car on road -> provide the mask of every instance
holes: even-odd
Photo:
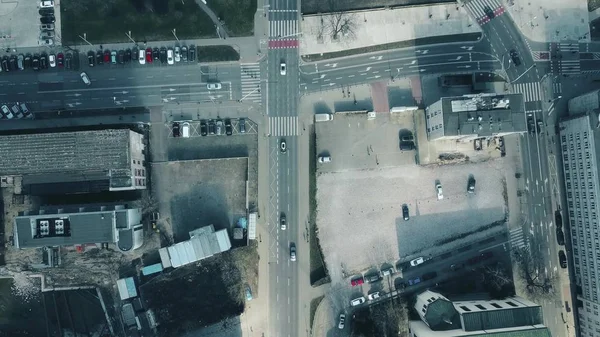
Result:
[[[286,222],[286,217],[285,213],[281,213],[280,218],[280,229],[282,230],[286,230],[287,227]]]
[[[159,52],[159,56],[160,62],[164,64],[167,63],[167,51],[166,47],[161,47]]]
[[[82,80],[85,84],[89,86],[90,84],[91,86],[91,81],[88,76],[85,72],[82,72],[80,75]]]
[[[181,131],[180,124],[177,122],[173,122],[172,127],[173,138],[174,137],[180,137],[181,135]]]
[[[564,233],[561,227],[556,227],[556,238],[558,245],[564,246],[565,244],[565,238]]]
[[[196,49],[195,45],[190,45],[189,48],[189,53],[188,58],[189,62],[193,62],[195,61]]]
[[[179,46],[175,46],[174,53],[174,58],[175,62],[180,62],[181,60],[180,48]]]
[[[565,252],[562,250],[561,249],[558,253],[559,263],[562,269],[563,268],[567,268],[567,258]]]
[[[157,61],[160,59],[160,51],[158,47],[155,47],[152,51],[153,58],[156,62]]]
[[[222,135],[223,123],[223,121],[219,119],[216,122],[216,135]]]
[[[171,48],[170,47],[167,51],[167,61],[168,65],[173,65],[174,63],[173,49]]]
[[[222,88],[222,87],[221,83],[215,82],[211,83],[208,83],[207,85],[207,89],[210,90],[218,90]]]
[[[340,314],[339,319],[338,325],[338,329],[344,329],[345,323],[345,318],[346,318],[345,314]]]
[[[419,265],[425,262],[425,261],[423,257],[419,257],[410,261],[410,265],[414,267]]]
[[[7,119],[11,119],[15,117],[14,116],[10,110],[7,105],[2,105],[1,109],[4,115]]]
[[[443,193],[443,191],[441,183],[437,183],[436,185],[437,197],[438,200],[442,200],[444,198]]]
[[[403,204],[402,207],[403,220],[408,221],[410,219],[409,214],[409,209],[407,204]]]
[[[145,54],[145,50],[144,49],[140,49],[138,52],[138,60],[141,65],[144,65],[146,62]]]
[[[356,286],[364,284],[364,278],[362,276],[359,278],[351,279],[351,284],[352,286]]]
[[[430,272],[423,274],[421,278],[423,282],[424,281],[425,281],[433,279],[437,277],[437,272],[433,271],[431,272]]]
[[[513,50],[510,50],[510,56],[512,60],[516,67],[521,65],[521,61],[519,56],[516,50],[515,49],[511,49]]]
[[[287,151],[287,147],[285,139],[281,139],[280,142],[280,152],[282,153],[286,153]]]
[[[457,271],[465,267],[464,266],[464,265],[459,263],[458,264],[454,264],[450,265],[450,270],[453,271]]]
[[[49,57],[49,63],[50,67],[54,68],[55,66],[56,68],[56,58],[54,54],[50,54]]]
[[[413,279],[409,279],[409,281],[407,282],[409,286],[412,286],[420,283],[421,281],[422,280],[418,277],[417,277]]]
[[[89,51],[87,55],[88,59],[88,63],[89,67],[94,67],[95,63],[94,57],[95,57],[94,53],[93,51]]]
[[[470,193],[474,193],[475,189],[476,180],[475,179],[473,176],[469,176],[468,181],[467,192]]]
[[[555,211],[555,222],[557,227],[561,227],[562,229],[563,224],[561,211],[560,210],[556,210],[558,211]]]
[[[187,46],[182,46],[181,49],[181,57],[183,62],[187,62],[188,60],[188,50]]]
[[[287,72],[287,68],[286,63],[282,61],[280,64],[280,74],[284,76]]]
[[[207,125],[206,121],[202,120],[200,123],[200,132],[201,136],[206,136],[208,132],[207,131]]]
[[[489,19],[493,19],[495,17],[495,13],[494,12],[489,6],[485,6],[484,8],[484,12],[488,17]]]
[[[331,161],[331,156],[319,156],[318,158],[318,162],[321,163],[330,163]]]
[[[45,1],[41,1],[39,7],[42,8],[50,8],[54,7],[54,1],[52,0],[43,0]]]
[[[228,136],[232,135],[232,124],[230,119],[225,119],[225,131]]]
[[[376,299],[380,297],[380,293],[379,292],[375,292],[373,293],[372,293],[367,296],[368,300],[372,300]]]
[[[295,260],[296,262],[296,247],[294,243],[291,243],[290,246],[290,260],[294,262]]]
[[[240,118],[238,122],[238,126],[240,134],[241,133],[245,133],[246,131],[245,123],[245,119],[244,118]]]
[[[153,59],[152,48],[148,47],[145,52],[145,59],[146,63],[152,63],[153,61]]]
[[[361,297],[354,299],[350,302],[351,306],[357,306],[361,304],[365,303],[365,300],[366,301],[364,297]]]

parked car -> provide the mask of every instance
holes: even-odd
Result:
[[[287,226],[286,221],[286,217],[285,213],[281,213],[280,216],[280,229],[282,230],[286,230]]]
[[[200,122],[200,132],[201,136],[206,136],[208,132],[207,131],[207,124],[204,120]]]
[[[408,284],[410,286],[412,286],[420,283],[421,281],[422,280],[418,277],[417,277],[413,279],[409,279]]]
[[[210,135],[214,135],[215,133],[215,124],[213,120],[209,120],[208,123],[208,132]]]
[[[389,276],[394,274],[394,270],[393,267],[389,267],[391,268],[382,269],[381,272],[382,276]]]
[[[175,62],[180,62],[181,60],[180,47],[178,46],[176,46],[174,50],[174,58]]]
[[[373,293],[372,293],[367,296],[368,300],[372,300],[376,299],[380,297],[380,293],[379,292],[375,292]]]
[[[117,59],[119,64],[124,64],[125,62],[125,51],[123,50],[119,50],[118,52]]]
[[[72,68],[72,64],[73,56],[71,53],[66,53],[65,56],[65,67],[66,69],[70,69]]]
[[[128,48],[128,49],[125,50],[125,55],[124,59],[125,63],[127,63],[131,62],[132,56],[132,50]]]
[[[345,316],[346,318],[345,314],[340,314],[339,319],[338,325],[338,329],[343,329],[345,325]]]
[[[43,7],[45,8],[40,8],[38,12],[40,16],[54,16],[54,8],[52,7]]]
[[[55,32],[53,31],[42,31],[40,34],[40,38],[41,40],[54,38],[55,36]]]
[[[104,51],[103,58],[104,63],[108,63],[107,64],[111,62],[111,54],[110,49],[109,51],[108,49]]]
[[[350,302],[351,306],[355,306],[365,303],[365,301],[366,301],[364,297],[360,297],[355,299],[354,299]]]
[[[364,284],[364,278],[362,277],[359,278],[351,279],[351,284],[352,286],[356,286]]]
[[[160,51],[158,47],[154,47],[156,48],[153,48],[152,53],[153,59],[156,61],[160,59]]]
[[[49,63],[50,67],[54,68],[55,66],[56,68],[56,58],[54,54],[50,54],[49,57]]]
[[[4,56],[2,59],[1,63],[2,71],[9,72],[10,70],[9,64],[9,60],[7,56]]]
[[[98,65],[102,65],[103,63],[103,53],[100,49],[98,52],[97,50],[96,57],[96,62]]]
[[[46,53],[42,53],[40,57],[40,68],[43,69],[48,69],[48,65],[47,60],[48,57]]]
[[[144,49],[140,49],[138,52],[138,60],[141,65],[144,65],[146,62],[145,50]]]
[[[561,227],[556,227],[556,237],[558,245],[564,246],[565,244],[565,238],[564,233]]]
[[[145,52],[145,56],[147,64],[148,63],[152,63],[153,61],[152,48],[148,47]]]
[[[95,63],[95,56],[93,51],[89,51],[87,55],[88,61],[89,68],[90,67],[94,67]]]
[[[182,138],[189,138],[190,136],[190,128],[191,126],[189,122],[183,122],[181,125],[181,134]]]
[[[556,227],[561,227],[562,229],[563,224],[561,211],[557,210],[556,212],[555,210],[555,222]]]
[[[10,110],[7,105],[2,105],[1,109],[3,114],[4,114],[5,118],[10,119],[14,118],[14,116]]]
[[[228,136],[232,135],[232,127],[231,120],[229,119],[225,119],[225,127],[226,135],[228,135]]]
[[[562,250],[561,249],[558,253],[559,263],[562,269],[563,268],[567,268],[567,258],[565,252]]]
[[[55,23],[55,17],[53,16],[44,16],[40,17],[40,23],[45,24],[51,24]]]
[[[165,47],[161,47],[160,50],[160,56],[159,56],[161,63],[165,64],[166,62],[167,64],[167,49]]]
[[[410,261],[410,265],[414,267],[419,265],[425,262],[425,261],[423,257],[419,257]]]
[[[194,62],[195,60],[196,49],[195,45],[190,45],[189,48],[189,53],[188,58],[189,62]]]
[[[402,207],[403,220],[408,221],[410,219],[409,214],[409,209],[407,204],[403,204]]]
[[[13,104],[15,105],[12,105],[11,109],[13,113],[17,118],[21,118],[25,116],[23,114],[20,110],[18,106],[18,104]]]
[[[40,58],[38,54],[35,54],[32,58],[32,67],[34,71],[38,71],[40,68]],[[4,64],[2,64],[2,65],[4,69]]]
[[[423,282],[424,281],[425,281],[433,279],[437,277],[437,272],[433,271],[431,272],[430,272],[423,274],[421,278]]]
[[[51,38],[41,38],[39,42],[40,42],[40,45],[45,46],[50,46],[54,45],[54,40]]]
[[[24,63],[24,67],[25,69],[33,67],[32,66],[32,62],[33,56],[29,53],[25,55]]]
[[[45,0],[40,2],[40,8],[50,8],[54,7],[54,1],[52,0]]]
[[[245,123],[245,119],[244,118],[240,118],[238,122],[238,126],[240,134],[241,133],[245,133],[246,131]]]
[[[24,62],[24,56],[23,54],[19,54],[17,58],[17,65],[19,70],[23,70],[25,69]]]
[[[372,283],[380,281],[381,279],[379,274],[373,274],[369,275],[366,275],[365,278],[368,283]]]
[[[245,289],[245,293],[246,301],[251,301],[253,298],[250,286],[247,284],[246,283]]]
[[[174,60],[173,49],[169,48],[167,51],[167,61],[168,65],[172,65],[174,64]]]
[[[182,46],[181,49],[181,58],[183,62],[187,62],[188,60],[188,50],[187,46]]]
[[[215,124],[216,124],[216,135],[222,135],[223,129],[223,121],[219,119],[218,119]]]
[[[55,29],[55,25],[53,24],[41,24],[40,29],[42,31],[54,31]]]
[[[177,122],[173,122],[172,127],[173,138],[174,137],[179,137],[181,136],[180,129],[180,124]]]
[[[56,62],[59,68],[64,66],[64,54],[62,53],[58,53],[56,57]]]

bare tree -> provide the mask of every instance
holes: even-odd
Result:
[[[554,285],[556,281],[556,276],[552,274],[547,274],[542,263],[542,258],[536,253],[527,248],[521,248],[513,252],[514,261],[517,273],[515,277],[515,286],[518,295],[523,295],[534,301],[544,299],[550,299],[554,297]]]
[[[398,298],[387,301],[385,301],[371,308],[371,317],[380,333],[380,336],[408,336],[408,314],[405,302]]]
[[[158,210],[158,202],[154,195],[150,193],[151,192],[147,190],[142,193],[142,198],[138,201],[139,207],[141,207],[144,216],[148,215]]]
[[[341,42],[354,39],[356,36],[356,29],[358,25],[358,21],[355,15],[352,13],[345,12],[339,8],[338,3],[339,0],[328,0],[326,9],[327,13],[322,16],[319,28],[317,34],[317,39],[322,41],[326,35],[334,41],[340,41]]]
[[[506,269],[503,264],[499,263],[497,264],[483,267],[482,274],[485,283],[490,284],[495,290],[500,290],[504,287],[512,284],[513,282],[512,277],[508,273]]]

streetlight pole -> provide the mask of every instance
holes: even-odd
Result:
[[[177,41],[180,42],[176,34],[176,29],[174,29],[173,28],[172,33]]]
[[[86,38],[86,33],[83,33],[83,36],[79,35],[77,36],[80,38],[85,42],[91,46],[93,46]]]
[[[136,41],[131,37],[131,31],[127,31],[129,32],[125,34],[133,43],[137,45]]]
[[[535,67],[537,66],[534,64],[530,67],[524,72],[515,79],[509,83],[511,83],[511,84],[515,82],[523,76],[530,70]]]

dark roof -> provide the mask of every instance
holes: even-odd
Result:
[[[483,333],[479,334],[473,334],[468,337],[478,337],[482,336],[489,337],[553,337],[547,327],[541,328],[533,328],[525,330],[508,331],[498,332],[491,332],[487,331]]]
[[[500,310],[485,310],[473,312],[462,312],[463,328],[466,331],[488,330],[524,326],[529,326],[539,324],[543,324],[543,320],[541,307],[537,306],[533,307],[509,308]]]
[[[126,129],[110,129],[104,130],[31,134],[0,136],[0,143],[0,171],[0,175],[54,174],[59,172],[65,174],[72,172],[107,172],[112,169],[130,169],[131,163],[129,148],[131,131]]]
[[[428,304],[424,318],[432,331],[440,331],[456,329],[460,328],[461,324],[460,321],[460,317],[452,302],[442,298],[439,298]]]

